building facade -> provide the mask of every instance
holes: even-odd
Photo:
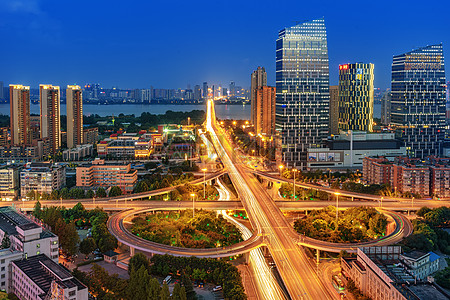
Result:
[[[54,154],[60,149],[61,145],[60,115],[60,90],[59,86],[45,85],[40,84],[40,138],[50,138],[52,153]]]
[[[83,107],[82,90],[80,86],[76,85],[68,85],[66,92],[67,121],[67,147],[70,149],[84,143],[83,126]]]
[[[258,113],[259,113],[258,109],[259,109],[261,105],[258,105],[256,95],[258,89],[264,86],[267,86],[267,74],[264,67],[258,67],[251,75],[251,123],[255,125],[258,121]]]
[[[356,132],[351,131],[347,132],[342,131],[340,135],[336,135],[326,142],[326,148],[312,148],[308,149],[308,169],[325,169],[346,171],[348,169],[363,169],[364,158],[370,156],[383,156],[392,159],[406,155],[406,148],[402,146],[401,142],[395,139],[393,133],[378,133]]]
[[[15,272],[12,270],[11,266],[14,261],[31,258],[37,255],[44,255],[50,260],[58,263],[59,251],[59,246],[58,237],[49,231],[40,226],[21,213],[10,207],[0,207],[0,238],[8,237],[11,243],[10,247],[5,249],[0,250],[0,289],[9,292],[15,292],[13,287],[15,278],[14,276]]]
[[[304,170],[307,166],[307,152],[309,148],[319,148],[328,136],[329,116],[329,72],[326,27],[324,19],[318,19],[280,30],[276,44],[276,128],[281,140],[281,146],[282,160],[290,167],[299,167]]]
[[[354,63],[356,64],[347,64],[339,66],[339,130],[349,131],[350,130],[372,132],[373,130],[373,113],[374,91],[374,64]]]
[[[0,168],[0,201],[8,201],[17,200],[19,193],[19,171],[17,167],[11,166],[7,166]]]
[[[422,158],[432,155],[440,156],[445,133],[446,91],[446,84],[444,64],[444,57],[442,44],[437,44],[414,50],[394,57],[392,67],[391,102],[391,125],[395,126],[397,135],[406,145],[409,157],[418,157]]]
[[[329,89],[330,96],[329,115],[329,130],[331,135],[335,135],[339,134],[339,86],[330,86]]]
[[[77,161],[81,160],[86,157],[92,156],[93,154],[93,149],[94,149],[92,144],[84,144],[86,145],[81,145],[74,148],[68,149],[63,151],[63,160],[66,161]]]
[[[253,122],[256,135],[260,135],[268,137],[275,135],[275,106],[276,92],[275,87],[262,86],[256,89],[255,93],[255,97],[254,106],[252,103],[252,115],[254,112],[254,118]]]
[[[371,184],[388,184],[394,189],[402,193],[420,194],[422,196],[433,196],[437,198],[441,197],[446,198],[450,197],[450,158],[439,158],[431,156],[423,159],[419,158],[398,157],[394,159],[388,159],[385,157],[365,157],[363,165],[363,180]]]
[[[96,144],[98,141],[98,129],[99,128],[96,127],[92,128],[84,129],[83,133],[84,137],[83,140],[85,144]]]
[[[381,123],[384,125],[389,125],[391,122],[391,92],[389,88],[388,90],[386,90],[381,99]]]
[[[17,260],[11,263],[12,282],[11,291],[20,299],[36,300],[49,299],[88,300],[88,288],[77,279],[68,271],[57,263],[51,260],[43,254],[41,254],[27,259]]]
[[[129,164],[125,165],[113,164],[100,159],[95,159],[92,163],[77,167],[76,170],[76,181],[78,187],[104,187],[108,188],[113,186],[117,186],[121,188],[123,193],[131,193],[137,181],[137,170],[131,170],[131,165]]]
[[[402,262],[402,251],[400,246],[385,246],[381,247],[372,247],[358,248],[357,253],[357,258],[341,258],[341,268],[343,276],[348,280],[351,279],[362,294],[374,300],[385,300],[390,299],[401,300],[414,299],[418,300],[439,299],[448,299],[450,295],[438,286],[428,282],[421,281],[416,279],[408,265]]]
[[[0,146],[7,146],[9,144],[8,137],[8,128],[6,127],[0,127]]]
[[[21,197],[25,198],[29,192],[45,193],[50,194],[54,190],[59,190],[66,185],[65,166],[58,164],[53,164],[50,162],[32,162],[27,164],[21,172],[20,175]]]
[[[32,142],[31,138],[30,115],[30,86],[14,85],[10,85],[10,119],[11,141],[11,145],[28,145]]]

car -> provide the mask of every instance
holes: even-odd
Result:
[[[204,282],[200,282],[198,285],[199,288],[203,288],[204,286]]]
[[[213,288],[213,292],[221,291],[222,289],[222,287],[220,286],[215,286],[217,287]]]

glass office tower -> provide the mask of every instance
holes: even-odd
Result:
[[[353,64],[339,65],[339,115],[338,119],[339,125],[339,129],[345,131],[351,130],[356,131],[360,131],[373,132],[373,115],[374,93],[374,65],[370,63],[355,63]]]
[[[281,147],[281,159],[290,167],[299,167],[305,170],[307,159],[307,149],[319,147],[328,136],[329,110],[329,71],[326,30],[324,19],[322,18],[280,30],[276,45],[276,128],[279,135]]]
[[[393,57],[391,91],[391,125],[396,128],[396,135],[404,142],[410,157],[425,157],[431,155],[440,155],[445,133],[446,93],[446,86],[443,51],[442,43],[414,50],[410,52]]]

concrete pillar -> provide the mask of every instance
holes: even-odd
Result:
[[[320,260],[320,251],[318,248],[316,251],[317,256],[316,254],[316,263],[319,264]]]
[[[249,252],[247,252],[243,254],[245,262],[247,265],[249,262]]]
[[[130,248],[130,256],[134,256],[135,254],[135,248],[131,247]]]

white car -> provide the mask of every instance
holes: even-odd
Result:
[[[221,286],[215,286],[217,287],[213,288],[213,292],[219,291],[223,289],[222,288]]]

